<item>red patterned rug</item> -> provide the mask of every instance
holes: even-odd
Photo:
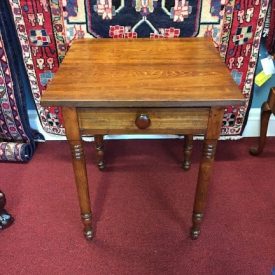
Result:
[[[31,84],[33,97],[43,129],[49,133],[65,135],[62,123],[62,115],[59,108],[44,108],[40,106],[40,96],[46,89],[47,84],[57,70],[60,63],[64,57],[71,40],[86,37],[110,37],[117,38],[140,37],[158,37],[201,36],[213,36],[216,46],[220,46],[221,55],[231,71],[233,77],[238,84],[247,100],[246,105],[242,107],[229,106],[226,110],[221,134],[228,136],[241,135],[247,119],[251,98],[255,68],[257,61],[260,41],[268,6],[269,0],[246,0],[176,1],[159,1],[149,0],[145,1],[91,0],[82,1],[74,0],[55,1],[51,0],[9,0],[12,10],[23,52],[26,67]]]
[[[64,57],[67,49],[64,26],[62,8],[59,1],[38,0],[24,0],[26,1],[9,0],[11,7],[13,11],[14,21],[16,25],[21,46],[26,69],[28,74],[32,90],[33,98],[36,105],[42,126],[46,132],[57,134],[64,134],[64,130],[61,124],[62,118],[60,108],[44,108],[40,106],[40,99],[43,92],[45,91],[48,81],[52,79],[53,75],[57,70],[60,62]]]
[[[11,161],[16,162],[26,162],[31,159],[35,148],[34,138],[36,134],[31,129],[28,120],[24,91],[31,88],[28,85],[28,78],[24,69],[24,65],[23,61],[20,57],[20,46],[16,36],[14,35],[15,30],[11,14],[6,1],[0,1],[0,162],[7,162]]]
[[[259,49],[261,37],[267,12],[269,1],[249,0],[229,0],[225,6],[224,15],[225,13],[221,37],[220,52],[231,72],[232,76],[241,89],[246,100],[246,104],[241,107],[229,106],[226,108],[222,130],[222,134],[229,135],[240,135],[245,125],[252,97],[251,96],[254,79],[254,75],[258,58]]]

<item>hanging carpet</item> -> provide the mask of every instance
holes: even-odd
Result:
[[[258,58],[260,43],[269,3],[269,1],[265,0],[261,1],[257,0],[229,0],[225,6],[223,27],[221,37],[220,52],[231,72],[233,78],[240,88],[246,100],[245,105],[240,107],[232,106],[228,106],[225,111],[222,130],[222,134],[229,135],[236,135],[241,134],[245,126],[252,97],[251,95],[254,81],[254,76]]]
[[[231,71],[233,77],[242,91],[246,99],[246,106],[230,106],[226,109],[221,133],[226,136],[241,135],[246,123],[250,105],[254,74],[258,56],[260,41],[269,2],[268,0],[203,0],[199,1],[171,0],[85,0],[8,0],[13,10],[13,18],[17,28],[17,33],[22,47],[26,70],[30,79],[33,97],[43,129],[49,133],[64,135],[64,128],[62,124],[62,116],[60,108],[43,108],[40,104],[40,96],[46,89],[47,84],[52,78],[65,55],[69,45],[73,39],[106,37],[123,39],[145,37],[156,39],[160,37],[169,37],[212,36],[215,45],[219,47],[221,55]]]
[[[29,80],[26,74],[19,42],[14,34],[16,33],[14,23],[12,19],[11,11],[7,0],[1,0],[0,3],[0,161],[14,161],[25,162],[31,159],[35,148],[34,137],[35,133],[31,129],[28,120],[25,97],[26,88],[28,88],[31,93],[29,85],[28,87]]]

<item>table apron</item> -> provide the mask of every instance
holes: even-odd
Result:
[[[159,134],[205,134],[207,127],[210,108],[77,108],[79,127],[82,134]],[[145,129],[140,129],[136,122],[137,118],[142,115],[149,119],[150,123]]]

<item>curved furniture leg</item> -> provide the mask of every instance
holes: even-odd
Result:
[[[0,190],[0,211],[4,209],[4,207],[6,204],[6,198],[4,193]]]
[[[218,138],[219,138],[222,121],[224,110],[217,108],[212,108],[210,111],[208,123],[207,131],[203,145],[203,151],[202,158],[200,163],[199,172],[196,190],[194,203],[192,220],[191,237],[193,239],[197,239],[200,234],[200,229],[203,218],[207,198],[208,186],[212,172],[212,163],[213,165],[216,150],[216,146]]]
[[[184,138],[184,158],[182,166],[183,169],[187,171],[188,170],[190,169],[191,165],[191,158],[193,146],[193,135],[185,135]]]
[[[97,157],[97,165],[99,169],[99,170],[103,170],[105,168],[104,157],[104,136],[102,135],[96,135],[94,136],[95,142],[96,151]]]
[[[263,150],[265,145],[267,131],[269,119],[270,119],[270,115],[273,113],[275,113],[275,90],[274,88],[270,90],[269,96],[267,101],[262,104],[261,111],[261,118],[260,135],[257,147],[254,147],[250,148],[250,154],[256,156],[262,153]]]
[[[92,216],[91,212],[88,182],[84,152],[80,135],[78,121],[76,109],[68,107],[63,107],[62,111],[63,115],[67,138],[71,149],[73,166],[75,176],[75,180],[78,196],[81,213],[81,217],[84,227],[84,235],[87,240],[91,240],[93,238],[92,221]]]

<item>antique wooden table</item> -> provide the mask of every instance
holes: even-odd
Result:
[[[148,40],[144,39],[130,40],[89,39],[74,41],[59,70],[40,101],[43,106],[61,106],[63,114],[67,138],[70,145],[74,172],[85,236],[89,239],[93,238],[91,210],[85,160],[81,138],[83,134],[99,137],[104,134],[179,134],[189,136],[196,134],[204,134],[204,140],[202,156],[199,171],[194,204],[191,235],[195,239],[200,235],[200,227],[206,202],[207,189],[210,179],[217,141],[219,136],[225,106],[242,104],[244,99],[217,51],[209,40],[202,38],[188,38],[182,39]]]

